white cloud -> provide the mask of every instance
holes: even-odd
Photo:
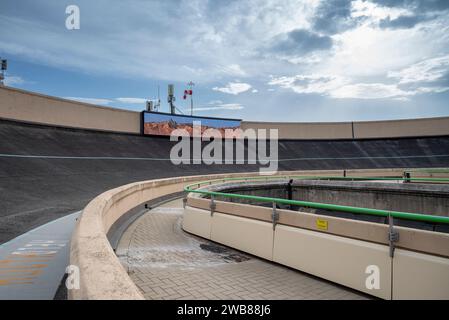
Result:
[[[399,8],[382,6],[372,2],[363,0],[355,0],[357,1],[352,1],[351,6],[351,17],[355,18],[360,17],[365,17],[370,18],[378,21],[382,19],[390,18],[392,21],[402,15],[412,14],[410,11],[404,8]]]
[[[247,91],[251,89],[252,87],[250,84],[238,82],[230,82],[224,87],[214,87],[213,90],[229,94],[236,95]]]
[[[222,72],[231,76],[245,76],[248,74],[237,64],[233,64],[226,66],[218,68],[224,71]]]
[[[435,86],[437,87],[420,87],[415,90],[419,93],[442,93],[448,91],[449,91],[449,87],[441,87]]]
[[[100,105],[107,105],[113,102],[113,101],[109,99],[95,98],[74,97],[73,97],[64,97],[64,99],[73,100],[85,103]]]
[[[290,77],[285,76],[276,78],[274,77],[267,83],[270,85],[275,85],[279,86],[283,88],[291,89],[297,93],[312,93],[325,94],[340,87],[349,82],[348,80],[342,77],[338,76],[326,75],[321,75],[314,74],[310,75],[298,75]]]
[[[216,105],[212,106],[200,107],[193,108],[193,111],[202,111],[221,110],[240,110],[245,108],[240,104],[236,103],[229,103],[227,104]]]
[[[213,100],[208,103],[210,105],[219,104],[223,104],[223,101],[219,100]]]
[[[198,83],[198,88],[213,87],[213,92],[204,92],[203,101],[215,99],[212,94],[221,97],[217,92],[235,95],[258,91],[249,84],[270,81],[271,88],[259,87],[260,94],[249,95],[254,107],[262,101],[273,105],[293,98],[278,88],[285,88],[301,94],[316,94],[334,98],[383,99],[407,100],[418,94],[423,95],[447,91],[447,83],[441,83],[448,68],[449,28],[449,11],[435,12],[436,19],[428,19],[408,29],[387,29],[379,27],[379,22],[385,19],[392,21],[398,18],[418,13],[414,8],[416,1],[407,1],[409,8],[400,0],[397,5],[385,6],[362,0],[353,1],[349,17],[343,6],[330,8],[336,15],[343,14],[349,28],[338,29],[331,35],[333,47],[323,52],[294,56],[267,56],[262,47],[271,45],[274,40],[294,30],[318,31],[314,22],[318,6],[327,0],[275,0],[215,1],[181,0],[175,5],[162,1],[142,1],[136,7],[124,1],[120,6],[105,6],[102,1],[79,0],[84,9],[84,21],[79,32],[67,33],[61,21],[61,13],[56,9],[52,0],[40,0],[38,4],[32,1],[17,11],[9,4],[0,14],[0,30],[9,30],[0,34],[0,46],[3,55],[23,61],[87,75],[112,75],[126,82],[128,78],[148,83],[148,79],[184,83],[191,80]],[[117,99],[74,98],[81,101],[99,104],[144,104],[145,98],[127,97],[127,93],[117,93]],[[9,78],[9,84],[19,84],[20,79]],[[275,91],[276,99],[264,99]],[[203,107],[224,104],[220,101]],[[245,102],[248,110],[251,102]]]
[[[10,86],[19,85],[25,83],[25,80],[19,76],[5,76],[4,83],[6,86]]]
[[[336,76],[311,74],[313,75],[300,75],[289,77],[272,78],[267,84],[274,86],[279,86],[286,89],[290,89],[296,93],[305,94],[318,94],[329,97],[339,99],[351,98],[356,99],[368,99],[403,98],[425,92],[418,89],[414,90],[404,90],[399,88],[397,84],[369,83],[351,83],[350,79]],[[426,92],[430,92],[433,88],[426,88]],[[443,88],[440,88],[440,93]]]
[[[258,90],[256,89],[254,89],[250,92],[254,93],[258,93]]]
[[[119,97],[121,98],[116,98],[116,100],[123,103],[136,104],[145,104],[148,99],[143,98],[125,97]]]
[[[415,94],[414,92],[405,91],[400,89],[395,85],[388,85],[380,83],[359,83],[357,84],[353,84],[345,85],[335,89],[329,91],[328,93],[331,97],[341,99],[347,98],[364,99],[369,99],[400,98]]]
[[[421,61],[417,63],[398,71],[390,71],[387,77],[399,79],[399,84],[404,84],[420,82],[432,82],[441,79],[445,75],[449,73],[449,55],[444,55],[446,56],[442,56]]]
[[[174,81],[185,81],[199,79],[203,82],[229,81],[234,77],[258,76],[276,62],[261,63],[253,58],[261,43],[270,41],[271,37],[299,28],[308,28],[318,0],[253,0],[224,2],[216,1],[194,1],[180,0],[173,5],[163,1],[144,1],[134,6],[132,1],[123,1],[122,5],[112,6],[104,5],[103,1],[78,1],[84,9],[84,19],[79,32],[69,35],[61,22],[61,13],[51,0],[40,0],[39,4],[32,2],[19,10],[11,10],[8,5],[0,15],[0,29],[9,31],[0,35],[0,46],[6,54],[19,56],[25,60],[60,68],[66,68],[93,73],[132,76],[140,78],[153,78]],[[34,13],[45,12],[44,16]]]

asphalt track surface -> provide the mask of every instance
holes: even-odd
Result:
[[[95,196],[109,189],[135,181],[167,177],[216,173],[258,171],[260,165],[206,165],[202,164],[182,165],[173,165],[170,160],[170,149],[176,143],[164,138],[43,126],[0,120],[0,244],[8,241],[38,226],[81,209]],[[438,137],[390,139],[346,140],[279,140],[279,170],[350,169],[360,168],[429,167],[449,167],[449,136]]]

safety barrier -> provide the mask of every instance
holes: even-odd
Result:
[[[449,234],[374,223],[279,209],[274,204],[272,208],[215,200],[218,196],[226,198],[235,198],[265,202],[288,204],[339,211],[368,214],[435,223],[449,223],[449,218],[426,215],[351,207],[236,194],[206,190],[211,187],[226,189],[226,184],[219,185],[224,182],[233,182],[230,186],[235,187],[235,181],[260,181],[260,177],[253,178],[247,177],[208,181],[198,184],[186,186],[185,191],[192,193],[187,199],[184,216],[183,227],[186,231],[264,258],[298,269],[384,299],[449,299]],[[378,288],[368,287],[366,283],[370,266],[375,266],[380,277]],[[388,178],[376,177],[372,180],[414,180],[414,178]],[[327,179],[352,179],[355,177],[321,177]],[[432,178],[419,178],[415,181],[433,181]],[[294,177],[285,175],[284,180]],[[210,199],[199,197],[206,194]]]

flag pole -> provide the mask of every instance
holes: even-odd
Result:
[[[191,105],[191,116],[193,116],[193,86],[195,85],[191,80],[188,84],[188,85],[190,88]]]

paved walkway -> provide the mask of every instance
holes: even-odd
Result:
[[[366,296],[351,290],[295,270],[252,256],[186,233],[181,229],[182,215],[182,200],[176,200],[153,209],[135,221],[124,234],[117,249],[117,254],[133,280],[142,291],[147,299],[366,299]]]
[[[78,216],[81,212],[76,212],[48,223],[30,231],[6,243],[0,245],[0,300],[22,299],[43,300],[50,300],[54,298],[69,262],[70,239]]]

